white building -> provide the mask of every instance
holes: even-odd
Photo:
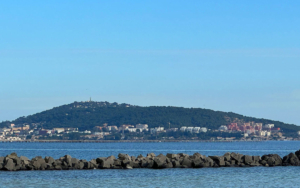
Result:
[[[258,132],[259,136],[266,136],[266,132],[268,131],[260,131]]]
[[[95,135],[99,136],[97,135],[101,136],[99,135],[103,136],[111,134],[108,132],[94,132],[94,136]]]
[[[90,134],[91,134],[91,131],[86,130],[84,131],[79,132],[79,133]]]
[[[148,129],[148,125],[146,124],[138,124],[137,123],[136,128],[141,129]]]
[[[180,128],[180,131],[185,132],[187,127],[184,126]]]
[[[57,133],[60,133],[65,131],[65,129],[63,128],[53,128],[53,131]]]
[[[207,132],[207,128],[203,127],[200,129],[200,132]]]
[[[269,129],[274,128],[274,124],[266,124],[264,127]]]
[[[194,127],[193,130],[194,133],[199,133],[199,132],[201,128],[199,127]]]
[[[137,129],[135,128],[128,128],[127,130],[130,132],[136,132]]]
[[[107,126],[107,128],[106,126],[107,130],[112,131],[118,131],[118,127],[116,126]]]
[[[163,132],[164,131],[164,127],[154,127],[156,128],[151,128],[150,130],[151,134],[153,134],[159,132]]]
[[[186,131],[192,133],[193,132],[193,128],[195,127],[188,127],[187,126]]]
[[[136,127],[136,129],[140,131],[140,132],[145,131],[143,130],[149,131],[148,126],[147,124],[137,124]]]
[[[228,131],[228,129],[226,125],[221,125],[218,130],[221,131]]]
[[[144,129],[136,128],[137,132],[139,129],[139,132],[147,131],[148,133],[149,129]]]
[[[129,128],[134,128],[134,126],[133,125],[129,125],[123,124],[123,125],[119,127],[119,131],[122,131],[123,129],[126,130]]]

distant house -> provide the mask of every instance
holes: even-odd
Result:
[[[218,130],[221,131],[228,131],[228,129],[226,125],[221,125]]]
[[[200,132],[207,132],[207,128],[203,127],[200,129]]]
[[[53,129],[54,133],[61,133],[65,131],[65,129],[63,128],[53,128],[52,131]]]
[[[194,127],[193,130],[194,133],[199,133],[199,132],[201,128],[199,127]]]
[[[40,130],[39,131],[39,135],[45,135],[53,133],[52,132],[52,130],[42,129]]]
[[[268,129],[272,129],[274,126],[274,124],[265,124],[265,126],[264,127]]]
[[[136,128],[141,129],[148,129],[148,124],[138,124],[137,123]]]

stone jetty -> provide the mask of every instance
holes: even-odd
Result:
[[[19,156],[15,153],[11,153],[5,157],[0,157],[0,170],[8,171],[31,170],[72,170],[95,169],[122,169],[145,168],[159,169],[170,168],[200,168],[215,167],[213,168],[222,167],[251,167],[262,166],[266,167],[283,166],[300,166],[300,149],[294,153],[290,153],[282,158],[276,154],[271,154],[260,156],[253,156],[236,153],[226,153],[222,156],[205,156],[195,152],[193,155],[188,155],[183,153],[175,154],[168,153],[167,155],[160,154],[156,156],[154,153],[150,153],[146,156],[140,155],[136,157],[121,153],[116,157],[112,156],[106,157],[100,157],[89,161],[82,159],[73,158],[69,155],[66,155],[57,159],[50,157],[43,158],[39,156],[32,158],[31,160],[24,156]]]

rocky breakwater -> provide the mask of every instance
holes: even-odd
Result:
[[[194,168],[217,167],[249,167],[262,166],[266,167],[283,166],[300,166],[300,150],[289,154],[282,158],[276,154],[271,154],[260,156],[243,155],[238,153],[226,153],[222,156],[205,156],[195,152],[193,155],[188,155],[183,153],[175,154],[168,153],[167,155],[160,154],[156,156],[154,153],[150,153],[145,156],[140,155],[136,157],[120,153],[117,158],[113,156],[96,158],[89,161],[82,159],[73,158],[69,155],[66,155],[57,159],[50,157],[43,158],[39,156],[32,158],[31,160],[26,157],[22,156],[19,157],[16,153],[12,153],[4,157],[0,157],[0,170],[10,171],[29,170],[72,170],[95,169],[122,169],[145,168],[159,169],[170,168]]]

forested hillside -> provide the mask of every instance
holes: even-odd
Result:
[[[237,122],[239,123],[252,121],[259,122],[264,124],[268,123],[272,123],[286,132],[294,132],[300,130],[299,126],[288,124],[282,122],[243,116],[241,115],[229,112],[229,113],[198,108],[169,107],[161,106],[142,107],[125,104],[102,102],[75,102],[70,104],[61,106],[32,115],[25,117],[21,117],[11,122],[4,122],[0,123],[0,127],[5,127],[11,123],[18,124],[23,124],[40,123],[45,128],[70,127],[77,127],[81,130],[90,130],[95,126],[100,126],[106,123],[109,125],[115,125],[119,126],[123,124],[132,124],[134,125],[139,123],[148,124],[150,128],[160,126],[169,127],[169,122],[171,123],[171,127],[194,126],[206,127],[210,129],[216,129],[221,125],[225,125],[232,122]]]

